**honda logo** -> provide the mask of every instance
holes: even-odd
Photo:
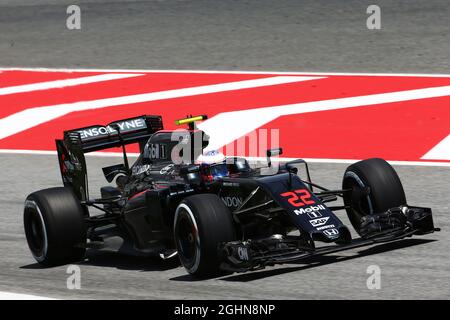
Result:
[[[339,231],[335,228],[332,229],[324,230],[323,233],[328,236],[335,236],[339,234]]]

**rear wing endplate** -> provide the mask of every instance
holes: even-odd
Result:
[[[80,200],[88,200],[88,186],[86,162],[84,154],[86,153],[122,146],[118,133],[113,127],[119,127],[124,145],[139,143],[141,151],[152,134],[163,129],[163,125],[161,116],[149,115],[142,116],[115,121],[107,125],[97,125],[65,131],[63,140],[56,140],[56,144],[61,173],[64,186],[71,187]]]

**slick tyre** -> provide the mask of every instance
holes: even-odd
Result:
[[[352,191],[344,194],[344,204],[349,207],[346,210],[350,221],[357,232],[360,233],[361,218],[367,215],[384,212],[391,208],[398,207],[402,205],[406,205],[406,198],[402,184],[394,168],[384,160],[379,158],[373,158],[357,162],[351,165],[346,169],[343,180],[343,189],[351,189]]]
[[[85,248],[76,246],[86,243],[86,230],[84,222],[83,210],[78,200],[70,189],[62,187],[42,190],[31,194],[26,198],[24,213],[24,227],[27,241],[32,254],[38,263],[47,267],[79,261],[83,259],[85,254]]]
[[[231,213],[217,195],[211,194],[200,194],[188,197],[182,201],[176,209],[174,223],[174,233],[175,241],[181,263],[190,274],[198,278],[212,277],[221,273],[220,268],[221,259],[218,248],[220,243],[233,241],[235,238],[234,228]]]

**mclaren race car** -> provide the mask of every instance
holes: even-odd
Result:
[[[383,159],[373,158],[357,162],[349,166],[344,173],[341,189],[331,190],[312,182],[307,162],[300,159],[275,165],[274,157],[282,153],[281,148],[267,150],[267,162],[259,166],[252,166],[242,157],[221,158],[219,152],[207,150],[208,137],[206,133],[198,129],[195,122],[205,120],[206,116],[190,117],[176,121],[178,125],[188,124],[187,130],[164,130],[161,116],[144,116],[116,121],[106,126],[98,125],[66,131],[62,140],[56,140],[60,169],[64,186],[37,191],[26,197],[24,212],[24,227],[29,248],[37,262],[45,266],[58,265],[83,260],[87,249],[108,246],[108,240],[114,237],[121,239],[120,251],[168,259],[177,255],[188,273],[197,277],[209,277],[225,272],[242,272],[353,248],[438,231],[434,226],[431,208],[408,205],[400,179],[392,167]],[[103,174],[110,185],[100,188],[101,197],[95,200],[89,196],[85,153],[122,146],[124,163],[103,168]],[[125,148],[127,144],[140,144],[140,157],[130,167]],[[341,210],[346,212],[353,227],[359,236],[353,240],[348,227],[335,214]],[[341,197],[344,202],[331,205]],[[317,242],[326,243],[316,247]]]

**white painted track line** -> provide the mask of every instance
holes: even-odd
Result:
[[[44,90],[74,86],[99,82],[101,82],[122,79],[133,77],[142,76],[145,74],[136,74],[116,73],[114,74],[106,74],[91,76],[82,77],[62,80],[48,81],[15,86],[0,88],[0,95],[6,95],[29,92],[35,91]]]
[[[24,294],[20,294],[7,292],[0,292],[0,300],[56,300],[56,299],[45,297],[33,295]]]
[[[284,84],[310,80],[323,79],[319,77],[292,76],[277,76],[258,79],[231,82],[169,90],[117,97],[70,103],[32,108],[21,111],[1,119],[0,120],[0,139],[2,139],[41,124],[63,116],[72,112],[82,111],[117,106],[160,100],[214,93],[261,87]]]
[[[198,128],[206,132],[211,138],[207,150],[218,149],[247,134],[282,116],[297,114],[350,108],[357,107],[361,108],[374,105],[423,99],[450,96],[450,86],[442,86],[427,88],[401,91],[367,95],[316,101],[252,109],[219,113],[213,117],[199,124]],[[252,118],[252,122],[247,120]],[[228,128],[233,128],[232,132]]]
[[[424,155],[421,159],[428,160],[450,160],[450,134]]]
[[[403,77],[407,76],[414,77],[450,77],[450,74],[420,74],[412,73],[350,73],[328,72],[317,72],[313,71],[309,72],[303,71],[297,72],[293,71],[289,72],[285,71],[263,71],[241,70],[194,70],[152,69],[95,69],[73,68],[38,68],[16,67],[0,67],[0,70],[5,71],[30,71],[53,72],[134,72],[157,73],[189,73],[212,74],[254,74],[277,75],[295,75],[330,76],[336,75],[337,76],[399,76]]]
[[[43,150],[30,150],[10,149],[0,149],[0,154],[16,154],[21,155],[19,154],[32,155],[57,155],[57,151]],[[88,157],[90,156],[95,157],[121,157],[123,156],[122,152],[91,152],[93,153],[88,153],[84,155]],[[128,153],[126,154],[130,157],[138,157],[140,153]]]
[[[389,163],[393,165],[412,166],[446,167],[450,167],[450,162],[414,161],[406,161],[388,160]],[[24,150],[4,149],[0,149],[0,154],[11,154],[38,155],[48,155],[57,156],[57,151],[33,150]],[[306,161],[312,163],[320,163],[343,164],[350,164],[358,161],[362,159],[337,159],[315,158],[301,158]],[[94,152],[85,154],[86,157],[123,157],[123,154],[120,152]],[[276,161],[285,162],[294,160],[299,158],[291,158],[283,157],[275,158],[275,157],[271,160]],[[266,161],[267,157],[245,157],[251,161]],[[132,157],[137,158],[139,155],[139,153],[127,153],[128,157]]]
[[[0,68],[0,73],[7,71],[31,71],[54,72],[112,72],[113,74],[95,76],[64,80],[52,81],[4,88],[0,88],[0,95],[39,90],[75,85],[94,82],[111,80],[142,75],[138,73],[193,73],[216,74],[262,74],[266,75],[305,76],[326,76],[330,75],[345,76],[391,76],[432,77],[450,77],[450,74],[424,74],[402,73],[362,73],[308,72],[256,71],[239,71],[229,70],[225,71],[205,70],[158,70],[152,69],[148,70],[128,69],[95,69],[49,68],[22,68],[18,67],[8,68]],[[450,135],[424,155],[421,159],[428,160],[450,160]],[[421,161],[388,161],[392,164],[397,165],[438,166],[448,167],[450,163],[443,162]],[[0,154],[26,154],[55,155],[56,151],[12,150],[0,150]],[[309,162],[326,163],[352,163],[359,160],[345,159],[304,159]],[[122,153],[96,152],[86,155],[97,157],[120,157]],[[280,158],[280,161],[288,161],[294,159],[286,158]],[[130,152],[129,157],[135,157],[139,154],[131,154]],[[186,88],[180,90],[192,89],[196,88]],[[2,138],[0,127],[0,139]],[[314,79],[314,77],[303,77]]]

